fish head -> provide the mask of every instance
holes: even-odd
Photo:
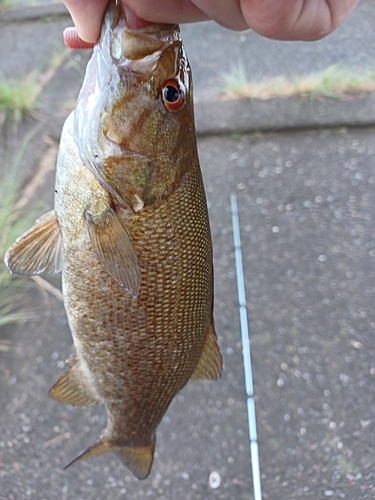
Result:
[[[155,24],[134,31],[126,27],[126,17],[119,4],[112,0],[106,12],[100,40],[95,47],[77,103],[75,114],[75,136],[81,158],[105,188],[115,195],[119,202],[132,208],[135,213],[146,208],[155,208],[177,188],[182,177],[192,166],[192,162],[197,158],[193,106],[191,71],[181,39],[179,29],[177,25]]]

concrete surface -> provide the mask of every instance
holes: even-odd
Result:
[[[230,100],[219,100],[213,104],[209,101],[198,102],[196,108],[196,122],[198,133],[202,135],[214,135],[247,132],[273,131],[278,130],[282,131],[326,127],[337,127],[370,126],[375,123],[375,93],[369,92],[347,95],[341,99],[322,97],[279,97],[262,101],[246,99]]]
[[[267,118],[258,110],[259,119],[268,123],[266,130],[278,123],[279,132],[250,133],[245,119],[241,127],[229,110],[243,108],[240,102],[224,108],[205,99],[209,76],[216,78],[222,69],[214,54],[221,49],[211,42],[210,28],[222,33],[221,46],[243,54],[241,36],[209,25],[188,26],[195,34],[185,33],[186,45],[208,39],[207,51],[190,50],[198,97],[197,110],[204,108],[216,111],[208,121],[228,124],[229,135],[214,136],[219,129],[199,130],[208,134],[198,141],[209,205],[215,254],[215,318],[225,365],[223,376],[217,383],[190,383],[174,401],[160,427],[154,465],[149,479],[139,482],[110,454],[63,471],[63,466],[80,451],[94,442],[105,424],[103,408],[80,409],[63,405],[47,398],[48,389],[65,369],[64,361],[71,354],[71,338],[62,304],[51,298],[43,300],[33,288],[28,295],[31,304],[40,314],[40,321],[1,329],[0,338],[10,341],[12,351],[0,353],[0,402],[2,410],[0,428],[0,499],[145,499],[253,499],[241,342],[239,327],[229,196],[235,190],[238,198],[254,376],[260,461],[264,499],[375,499],[374,457],[375,391],[375,314],[373,306],[375,290],[374,187],[375,138],[370,117],[363,128],[352,128],[353,116],[366,116],[374,95],[353,99],[348,110],[346,101],[335,102],[340,113],[346,113],[346,128],[317,128],[313,130],[290,131],[290,123],[277,120],[284,101],[269,103]],[[80,86],[82,67],[87,54],[77,53],[70,56],[44,91],[36,116],[22,123],[11,145],[16,149],[19,140],[41,123],[24,159],[25,176],[35,169],[46,148],[42,135],[58,139],[62,123]],[[60,31],[70,20],[41,18],[28,22],[8,22],[0,28],[0,67],[3,74],[23,75],[35,66],[46,67],[55,47],[61,48]],[[369,19],[374,19],[374,4],[365,0],[343,30],[325,40],[324,59],[329,64],[341,53],[352,59],[350,39],[360,23],[362,35],[352,43],[359,61],[369,61],[373,31],[369,29]],[[277,44],[250,34],[255,54],[264,42],[265,55],[273,43],[285,48],[284,61],[293,69],[290,54],[299,44]],[[302,129],[305,104],[297,103],[287,108],[297,127]],[[206,73],[199,67],[201,58],[209,58],[211,51],[213,64]],[[209,475],[216,471],[222,480],[217,488],[210,487]],[[53,193],[53,186],[49,178],[43,190]],[[282,65],[272,51],[269,60]],[[257,58],[260,72],[265,58]],[[348,52],[341,51],[345,39]],[[317,109],[327,110],[320,101]]]
[[[195,97],[198,101],[213,101],[217,99],[222,74],[230,72],[235,66],[243,65],[248,78],[252,81],[281,75],[288,76],[302,75],[321,70],[333,64],[350,65],[359,72],[367,68],[373,68],[374,60],[375,34],[374,30],[375,18],[375,8],[372,0],[362,0],[343,24],[330,36],[315,42],[281,42],[264,38],[251,31],[236,32],[225,29],[212,22],[183,25],[181,29],[185,44],[194,73]],[[24,8],[0,9],[0,23],[6,24],[12,30],[12,23],[22,23],[26,20],[48,19],[62,17],[66,10],[60,3],[50,2],[46,6],[47,0],[35,2],[37,6],[29,8],[30,0],[23,0]],[[56,40],[59,39],[61,31],[56,28]],[[0,73],[8,67],[0,64]],[[33,36],[38,38],[38,30],[34,30]],[[44,44],[43,50],[51,48]],[[29,40],[30,34],[22,39]],[[72,22],[66,19],[68,26]],[[0,54],[8,54],[2,50]]]
[[[264,38],[250,30],[245,32],[234,32],[221,28],[213,23],[205,23],[204,28],[196,24],[183,26],[182,31],[189,56],[194,69],[194,75],[196,86],[196,96],[198,100],[214,100],[217,94],[217,87],[221,82],[220,76],[224,73],[230,72],[234,66],[243,65],[247,76],[251,81],[282,75],[287,76],[302,75],[323,69],[333,64],[346,65],[353,65],[360,72],[361,68],[372,67],[374,63],[373,50],[375,46],[375,35],[374,31],[375,15],[374,3],[370,0],[362,0],[358,6],[341,26],[334,33],[322,40],[314,42],[280,42]]]

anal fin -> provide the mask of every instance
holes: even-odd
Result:
[[[7,251],[5,255],[4,261],[10,272],[25,275],[52,274],[60,272],[62,267],[62,243],[60,229],[54,209],[39,218],[33,226],[16,240]]]
[[[217,336],[215,332],[213,323],[208,327],[207,332],[206,341],[200,358],[197,366],[191,377],[191,380],[206,379],[214,380],[220,377],[222,369],[222,359],[217,341]]]
[[[99,403],[98,399],[93,393],[82,372],[80,363],[78,360],[68,371],[61,376],[50,390],[49,392],[49,396],[61,402],[73,405],[84,406],[94,405]]]
[[[120,459],[132,472],[138,479],[144,479],[149,475],[152,465],[156,441],[155,437],[148,446],[138,447],[118,446],[107,441],[105,437],[101,437],[98,442],[81,453],[67,465],[63,468],[66,469],[82,460],[93,458],[108,452],[114,452]]]

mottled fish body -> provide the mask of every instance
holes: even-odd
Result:
[[[64,302],[76,350],[69,369],[50,390],[51,397],[70,404],[85,405],[104,403],[108,414],[107,427],[97,443],[89,448],[71,463],[110,451],[114,451],[138,478],[146,478],[151,468],[155,444],[156,429],[174,396],[191,379],[216,379],[221,373],[221,360],[213,324],[213,281],[211,240],[205,196],[196,147],[190,70],[177,26],[153,25],[141,30],[128,30],[120,6],[111,1],[104,20],[101,38],[95,48],[75,110],[66,121],[62,134],[56,173],[55,210],[45,215],[7,250],[5,261],[10,271],[22,274],[47,274],[62,271]]]

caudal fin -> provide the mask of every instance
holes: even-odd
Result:
[[[138,479],[145,479],[149,474],[152,466],[155,447],[156,439],[154,438],[149,446],[141,447],[119,447],[115,450],[113,450],[120,459],[133,473]]]
[[[121,460],[132,472],[138,479],[144,479],[149,475],[152,465],[156,441],[155,437],[152,441],[150,445],[142,447],[132,447],[112,445],[101,438],[98,442],[81,453],[67,465],[63,468],[66,469],[71,466],[82,460],[92,458],[108,452],[114,452]]]

